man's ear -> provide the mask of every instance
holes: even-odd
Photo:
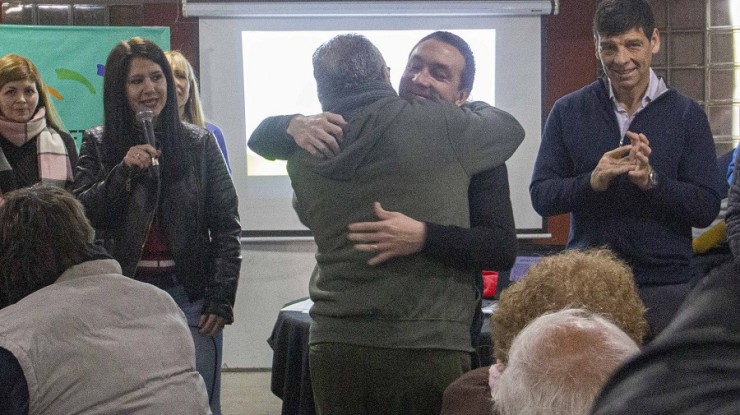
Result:
[[[459,106],[465,103],[467,100],[470,94],[470,90],[459,90],[456,97],[455,104]]]
[[[383,73],[384,81],[392,85],[391,79],[390,76],[390,68],[387,66],[386,65],[383,69]]]
[[[650,38],[649,39],[651,46],[651,50],[652,54],[656,54],[659,52],[661,45],[660,34],[657,28],[655,28]]]

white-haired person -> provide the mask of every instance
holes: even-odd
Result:
[[[606,317],[632,338],[637,344],[641,344],[647,329],[644,305],[640,299],[635,285],[632,270],[609,249],[600,248],[583,250],[566,250],[558,254],[547,256],[530,268],[524,278],[509,287],[501,293],[498,308],[491,318],[491,331],[494,344],[493,357],[496,364],[470,371],[459,378],[445,390],[441,415],[490,415],[492,395],[489,380],[497,378],[508,362],[509,350],[514,339],[526,326],[539,316],[567,308],[582,308]]]
[[[604,317],[584,309],[565,309],[560,311],[545,314],[535,319],[516,336],[509,350],[508,362],[501,374],[492,384],[494,412],[499,415],[587,415],[595,398],[612,373],[624,362],[639,352],[639,347],[626,333]]]

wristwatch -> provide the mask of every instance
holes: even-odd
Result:
[[[649,175],[649,188],[650,190],[654,189],[658,186],[660,182],[660,178],[657,172],[653,169],[651,169],[651,171]]]

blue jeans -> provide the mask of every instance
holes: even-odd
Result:
[[[190,303],[183,285],[179,285],[165,290],[170,294],[185,314],[194,342],[196,358],[196,368],[204,380],[208,393],[211,411],[215,415],[221,415],[220,400],[220,390],[222,355],[223,332],[221,330],[215,337],[205,336],[199,333],[198,325],[203,305],[203,299]]]

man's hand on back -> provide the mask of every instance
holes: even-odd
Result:
[[[426,227],[424,223],[413,219],[401,213],[384,210],[379,202],[375,202],[374,207],[375,213],[379,220],[374,222],[361,222],[350,224],[349,229],[348,239],[356,242],[355,250],[377,254],[368,261],[368,265],[378,265],[394,257],[410,255],[419,252],[423,248],[426,235]]]
[[[309,116],[297,115],[292,118],[288,126],[286,131],[294,140],[296,144],[314,156],[330,158],[338,154],[340,150],[339,145],[342,139],[343,135],[342,129],[346,123],[344,119],[341,115],[328,112]]]

